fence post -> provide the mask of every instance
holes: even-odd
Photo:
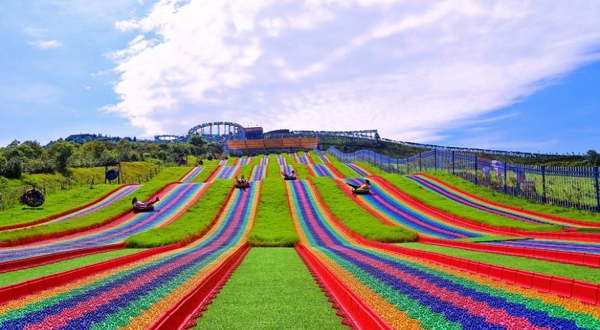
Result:
[[[544,165],[541,166],[542,178],[542,199],[543,203],[547,203],[546,192],[546,166]]]
[[[452,174],[455,175],[455,151],[451,151],[452,168]]]
[[[600,199],[599,180],[599,169],[598,167],[594,167],[595,186],[596,192],[597,210],[599,213],[600,211]]]
[[[504,194],[507,194],[507,164],[508,163],[504,162]]]
[[[475,154],[474,158],[475,157],[474,165],[475,173],[474,172],[475,177],[474,180],[475,184],[478,184],[478,158]]]
[[[434,169],[437,170],[437,149],[432,150],[434,151]]]

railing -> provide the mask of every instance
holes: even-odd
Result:
[[[482,158],[473,153],[459,151],[441,150],[434,149],[405,159],[396,159],[367,150],[360,150],[353,153],[344,153],[331,146],[327,152],[345,163],[359,161],[368,163],[390,173],[405,174],[435,170],[448,172],[474,183],[508,195],[523,197],[536,202],[552,204],[557,206],[578,208],[583,210],[600,211],[599,167],[566,167],[517,164]]]

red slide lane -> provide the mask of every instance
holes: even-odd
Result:
[[[527,247],[496,245],[482,244],[478,243],[440,239],[427,237],[419,237],[419,242],[434,245],[452,247],[475,251],[517,256],[537,259],[596,268],[600,268],[600,255],[586,253],[533,248]]]
[[[157,330],[184,330],[196,325],[194,319],[201,316],[202,312],[206,310],[206,305],[210,304],[245,257],[251,248],[246,244],[242,246],[215,269],[200,283],[181,298],[146,329]]]
[[[221,207],[218,214],[202,232],[196,234],[181,242],[165,246],[150,249],[133,254],[78,268],[56,274],[45,276],[31,280],[0,288],[0,304],[34,293],[59,286],[105,270],[109,269],[140,260],[144,258],[183,247],[205,235],[214,225],[232,196],[233,186],[226,201]]]
[[[451,186],[454,190],[458,191],[462,194],[479,201],[487,203],[495,206],[512,210],[536,216],[546,217],[577,226],[594,224],[591,222],[579,221],[577,220],[555,216],[556,215],[547,214],[530,210],[520,208],[499,203],[489,200],[483,198],[458,188],[447,183],[441,180],[431,176],[425,173],[415,173],[418,175],[424,176],[431,180],[441,184]]]
[[[546,232],[526,231],[518,229],[500,227],[484,224],[463,218],[435,208],[424,203],[408,195],[379,176],[373,176],[372,180],[376,181],[381,184],[386,186],[396,194],[409,201],[413,205],[426,211],[446,218],[462,227],[497,233],[501,235],[535,238],[550,239],[578,241],[593,242],[600,242],[600,234],[596,233],[561,232]]]
[[[28,227],[48,222],[61,217],[77,212],[94,204],[101,200],[106,198],[115,192],[123,187],[134,185],[135,184],[123,184],[125,185],[120,185],[114,189],[102,196],[86,204],[70,210],[66,211],[38,220],[31,222],[19,224],[4,226],[0,226],[0,231],[10,230]]]
[[[326,291],[326,295],[330,297],[334,302],[333,308],[339,308],[344,318],[342,322],[345,325],[349,325],[352,329],[365,330],[392,330],[393,328],[388,324],[360,298],[353,292],[334,274],[330,271],[305,247],[301,243],[295,248],[298,253],[315,278],[318,284]]]
[[[351,231],[334,216],[326,206],[324,210],[331,218],[334,223],[340,228],[363,245],[384,250],[395,253],[417,258],[431,262],[465,271],[505,282],[511,284],[533,289],[543,292],[555,294],[559,296],[576,299],[589,304],[600,305],[600,284],[580,281],[573,279],[530,272],[508,267],[503,267],[458,257],[450,256],[439,253],[418,250],[382,243],[370,241]],[[318,194],[315,194],[318,202],[326,205]]]
[[[108,252],[123,249],[125,248],[124,243],[117,243],[102,246],[92,247],[75,250],[59,252],[58,253],[36,256],[28,258],[12,260],[0,263],[0,273],[35,267],[43,265],[88,255]]]

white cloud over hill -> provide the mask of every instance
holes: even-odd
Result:
[[[268,128],[345,129],[379,128],[383,136],[412,141],[435,142],[447,128],[470,124],[481,116],[520,100],[564,74],[595,59],[591,52],[600,42],[600,2],[579,0],[570,1],[472,0],[433,1],[353,0],[260,1],[242,0],[160,0],[145,18],[117,23],[119,29],[137,34],[128,47],[110,54],[117,64],[116,70],[121,76],[113,89],[122,100],[103,109],[120,113],[148,135],[185,132],[192,124],[216,120],[261,123]]]

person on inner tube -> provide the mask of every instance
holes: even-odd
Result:
[[[362,190],[366,191],[370,190],[371,184],[370,186],[370,182],[367,178],[364,183],[361,185],[360,186],[351,184],[348,182],[345,183],[350,186],[354,190]]]
[[[243,174],[240,179],[237,179],[237,183],[241,185],[245,184],[247,181],[244,176]]]
[[[135,208],[140,208],[144,207],[151,206],[160,200],[158,196],[157,196],[155,200],[151,202],[145,203],[138,200],[137,197],[134,197],[132,201],[132,205],[133,204]]]
[[[295,179],[296,177],[295,171],[293,169],[290,174],[284,172],[283,174],[285,179]]]

